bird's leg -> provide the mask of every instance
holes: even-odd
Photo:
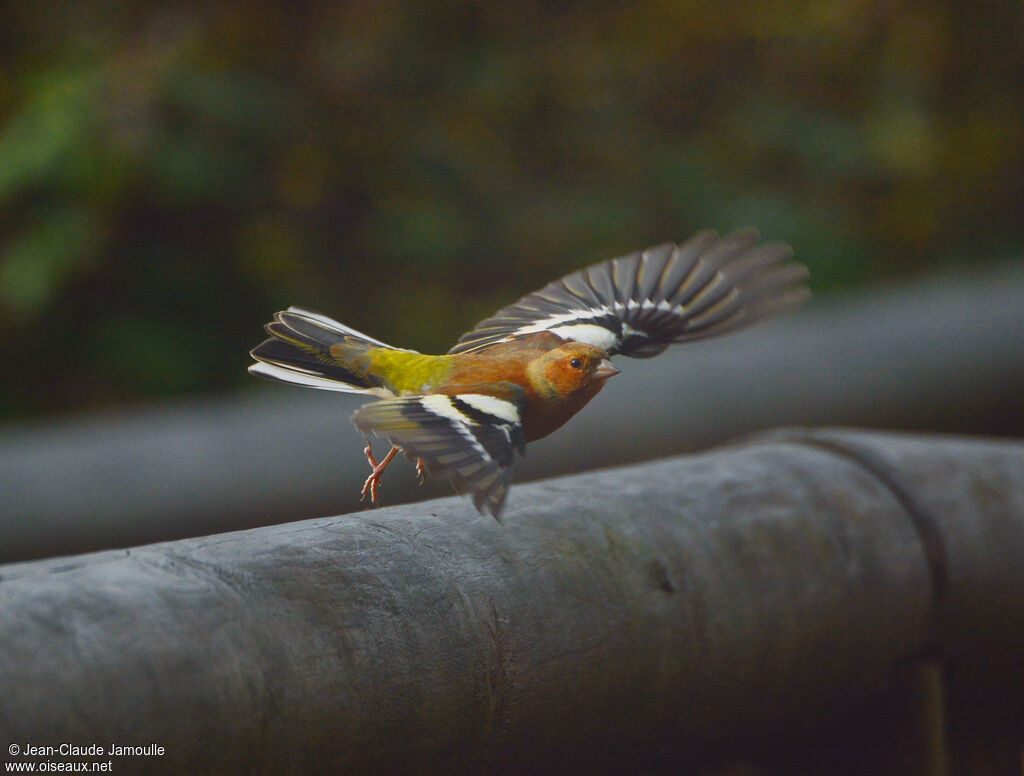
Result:
[[[425,481],[425,473],[426,475],[425,465],[422,458],[416,458],[416,469],[418,484],[422,486]]]
[[[371,442],[365,437],[367,444],[363,451],[372,468],[372,472],[366,479],[361,492],[361,502],[369,498],[369,502],[379,507],[378,493],[381,483],[382,474],[399,450],[397,446],[393,446],[387,455],[379,463],[374,456]]]

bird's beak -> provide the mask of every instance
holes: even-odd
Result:
[[[619,374],[621,370],[617,369],[608,359],[602,359],[593,373],[593,378],[599,380],[604,380]]]

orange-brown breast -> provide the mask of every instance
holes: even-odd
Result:
[[[593,381],[583,388],[556,402],[541,401],[529,404],[523,418],[524,434],[527,443],[542,438],[558,429],[585,406],[603,387],[604,381]]]

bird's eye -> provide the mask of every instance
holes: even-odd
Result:
[[[580,369],[582,366],[582,360],[577,357],[573,357],[569,362],[570,366],[574,369]]]

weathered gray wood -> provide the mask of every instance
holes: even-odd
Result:
[[[478,515],[458,498],[104,553],[0,567],[0,728],[10,742],[160,744],[166,756],[115,761],[115,772],[342,773],[573,770],[599,763],[684,762],[730,744],[816,728],[851,710],[886,679],[894,665],[918,654],[1013,647],[1024,613],[1024,444],[835,431],[791,431],[716,452],[529,484],[516,489],[503,525]],[[1020,670],[1004,662],[995,672]]]
[[[815,300],[804,310],[734,336],[673,348],[654,360],[630,361],[590,405],[559,432],[529,447],[527,458],[516,465],[516,482],[683,452],[720,443],[743,433],[776,426],[825,424],[1024,434],[1024,270],[1010,267],[997,271],[933,279],[886,291]],[[170,539],[359,509],[358,494],[368,469],[349,419],[361,398],[254,383],[248,394],[0,429],[0,562]],[[410,468],[402,461],[384,479],[385,504],[450,494],[447,483],[430,481],[419,490]]]

